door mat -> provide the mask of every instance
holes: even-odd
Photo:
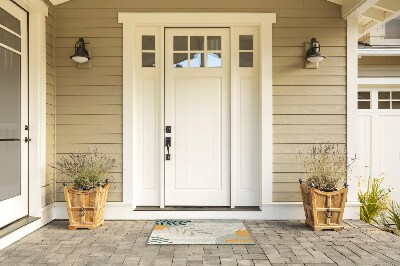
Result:
[[[242,244],[251,245],[255,243],[246,227],[245,226],[242,221],[236,220],[158,220],[155,225],[147,243],[148,244],[154,244],[158,245],[163,244],[171,245],[178,244],[204,244],[231,245],[238,245]]]

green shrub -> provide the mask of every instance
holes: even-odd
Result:
[[[390,203],[390,199],[389,194],[391,190],[387,188],[381,188],[382,184],[383,178],[374,178],[371,183],[371,178],[368,179],[367,189],[365,193],[359,190],[358,197],[361,204],[360,211],[360,219],[365,222],[370,223],[374,222],[379,224],[378,217],[381,217],[382,212],[388,209]]]

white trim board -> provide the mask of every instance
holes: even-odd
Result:
[[[134,67],[140,63],[136,53],[135,35],[140,27],[157,27],[162,35],[165,27],[220,27],[255,26],[259,28],[261,44],[260,51],[260,88],[261,98],[260,122],[261,128],[260,132],[261,154],[261,188],[260,207],[262,202],[272,202],[272,93],[272,23],[276,23],[276,14],[272,13],[129,13],[121,12],[118,17],[119,23],[123,23],[123,137],[123,184],[123,204],[129,204],[133,210],[136,206],[134,188],[141,174],[142,169],[141,142],[142,127],[139,92],[135,86],[137,79]],[[164,76],[163,47],[161,47],[159,78],[160,82],[164,85]],[[161,176],[160,189],[163,198],[163,176]],[[160,156],[161,169],[163,169],[163,156]],[[163,207],[164,203],[162,198],[159,205]],[[165,143],[162,138],[159,143]],[[163,122],[160,129],[164,129]],[[160,134],[160,138],[164,135]]]
[[[243,219],[247,220],[251,219],[258,220],[305,220],[304,208],[302,202],[288,202],[282,203],[276,202],[274,203],[263,203],[262,207],[262,211],[133,211],[130,204],[118,203],[106,203],[104,218],[106,220],[145,220],[168,219]],[[359,219],[359,215],[360,203],[356,202],[347,202],[344,214],[344,219]],[[68,219],[65,202],[57,202],[55,205],[55,219]]]
[[[369,77],[367,78],[358,78],[358,84],[361,85],[375,84],[378,85],[380,84],[385,85],[389,85],[391,84],[396,85],[400,84],[400,77]]]

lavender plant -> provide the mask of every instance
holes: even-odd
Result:
[[[110,157],[99,152],[97,148],[91,150],[90,149],[86,152],[80,153],[71,153],[67,156],[62,156],[52,167],[61,173],[66,175],[74,184],[74,188],[77,189],[89,190],[97,186],[108,176],[109,172],[116,165],[116,160]]]
[[[311,186],[311,185],[323,191],[334,191],[343,187],[347,181],[347,176],[351,169],[351,165],[355,162],[355,158],[352,158],[348,163],[347,156],[347,152],[345,149],[341,149],[338,144],[320,143],[320,144],[311,146],[310,148],[303,152],[299,152],[299,156],[302,160],[303,174],[306,178],[306,182]]]

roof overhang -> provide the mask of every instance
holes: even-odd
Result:
[[[361,38],[382,25],[400,15],[400,0],[326,0],[328,1],[342,6],[342,16],[345,20],[350,17],[358,17],[358,30],[359,38]]]

